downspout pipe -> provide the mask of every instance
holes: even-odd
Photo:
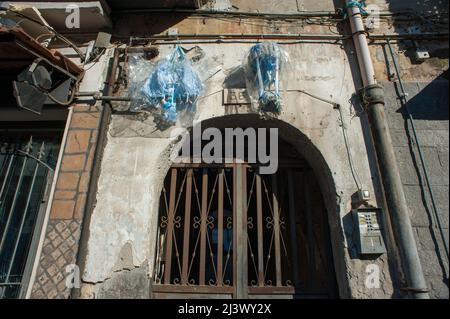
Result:
[[[408,292],[410,297],[416,299],[429,299],[428,291],[419,257],[408,208],[398,167],[386,118],[383,88],[377,83],[367,40],[365,28],[360,9],[353,0],[346,0],[350,24],[363,84],[362,95],[369,119],[373,139],[376,152],[387,204],[391,215],[395,236],[399,249],[407,286],[404,290]]]

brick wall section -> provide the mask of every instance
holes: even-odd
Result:
[[[426,187],[424,192],[421,185],[426,185],[424,175],[417,148],[410,125],[405,126],[406,115],[399,102],[393,83],[384,83],[386,98],[389,125],[404,187],[416,240],[423,269],[432,298],[449,299],[448,280],[448,265],[446,260],[445,249],[438,229],[432,227],[434,217],[430,217],[433,213],[430,197]],[[409,97],[408,108],[413,115],[416,129],[426,163],[429,176],[448,243],[449,225],[449,120],[448,97],[448,80],[437,80],[430,83],[420,83],[410,82],[405,84]],[[442,257],[440,257],[439,250],[440,248]],[[412,138],[408,138],[408,132]]]
[[[82,223],[93,162],[101,113],[101,106],[75,105],[73,114],[68,133],[54,196],[48,225],[35,281],[33,286],[31,298],[69,298],[71,290],[66,288],[66,274],[65,269],[67,265],[76,263]]]

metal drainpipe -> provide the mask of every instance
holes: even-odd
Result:
[[[398,167],[386,118],[384,107],[384,95],[383,88],[377,84],[366,36],[366,32],[360,10],[357,6],[351,6],[352,0],[346,0],[351,28],[364,87],[363,91],[378,161],[388,208],[391,214],[396,238],[399,248],[407,285],[405,291],[409,292],[411,297],[417,299],[429,299],[427,288],[409,216],[409,212]]]

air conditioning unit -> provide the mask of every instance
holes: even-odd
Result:
[[[22,108],[38,114],[41,114],[44,104],[57,104],[53,101],[66,101],[69,95],[73,79],[62,77],[54,72],[52,67],[48,65],[41,59],[36,59],[29,67],[18,75],[17,81],[13,81],[13,88],[18,106]],[[53,99],[48,98],[51,95]]]

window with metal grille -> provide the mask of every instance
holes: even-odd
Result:
[[[35,124],[27,123],[25,129],[18,124],[8,128],[0,127],[0,298],[23,298],[31,270],[31,264],[34,258],[35,250],[41,230],[43,214],[47,201],[46,197],[56,164],[63,130],[59,123],[47,123],[52,129],[46,128],[44,123]]]

